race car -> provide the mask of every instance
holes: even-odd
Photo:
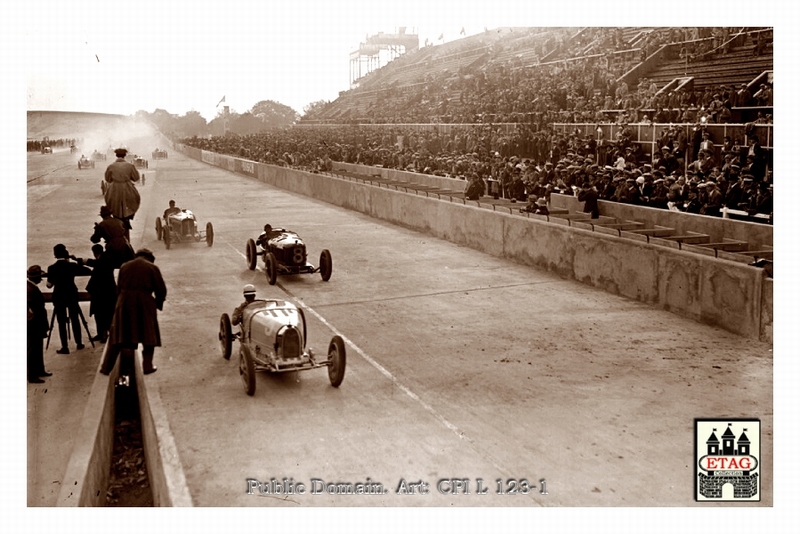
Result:
[[[140,156],[134,154],[132,163],[138,168],[148,168],[148,161]]]
[[[79,159],[78,164],[78,168],[80,169],[91,168],[95,168],[95,161],[92,160],[84,156],[83,156]]]
[[[332,273],[332,260],[331,253],[326,249],[322,250],[318,268],[307,261],[306,245],[296,233],[282,228],[273,228],[267,224],[264,232],[257,240],[249,239],[246,245],[246,257],[249,270],[255,270],[258,256],[262,256],[264,260],[266,277],[270,285],[274,285],[278,274],[311,274],[319,272],[323,281],[328,281]]]
[[[168,154],[166,150],[160,150],[157,148],[153,151],[152,155],[152,159],[156,160],[161,159],[168,159]]]
[[[214,233],[211,221],[206,224],[205,231],[198,230],[195,215],[189,210],[185,209],[178,212],[172,213],[160,218],[156,218],[155,225],[156,235],[158,240],[163,240],[167,249],[170,249],[172,242],[199,242],[204,240],[209,247],[213,246]]]
[[[234,338],[239,340],[239,372],[247,395],[254,395],[256,386],[255,379],[255,371],[265,371],[275,373],[313,369],[327,366],[330,383],[334,387],[339,387],[343,381],[346,365],[346,354],[344,341],[338,334],[332,338],[328,347],[327,359],[319,359],[310,348],[306,347],[307,334],[305,317],[302,309],[287,301],[279,300],[253,300],[244,310],[239,332],[233,333],[229,315],[225,312],[220,319],[219,340],[223,357],[229,361],[232,351],[232,342]]]
[[[49,146],[45,146],[41,148],[41,153],[44,154],[53,154],[52,147]]]
[[[76,153],[78,151],[78,147],[74,145],[71,145],[70,148],[70,153]]]
[[[108,156],[104,153],[99,152],[95,150],[92,154],[91,157],[92,161],[106,161]]]

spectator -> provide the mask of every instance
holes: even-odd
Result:
[[[127,238],[127,231],[123,222],[113,217],[111,209],[107,206],[102,206],[100,209],[101,222],[95,224],[94,232],[90,239],[92,243],[98,243],[102,239],[105,243],[105,250],[109,256],[109,261],[113,264],[114,268],[118,268],[125,262],[133,258],[133,250]]]
[[[43,344],[48,334],[48,323],[44,297],[41,291],[37,286],[41,282],[43,273],[40,265],[32,265],[27,271],[27,379],[29,383],[43,383],[42,377],[48,377],[53,375],[45,370]]]
[[[122,266],[119,273],[118,298],[108,340],[110,347],[101,366],[100,373],[107,375],[113,370],[117,358],[122,350],[133,351],[142,343],[143,370],[144,374],[150,374],[158,370],[153,364],[155,346],[162,345],[157,317],[157,310],[162,310],[167,293],[167,289],[158,266],[154,265],[155,257],[150,250],[143,248],[136,252],[135,258]]]
[[[117,297],[117,288],[114,275],[115,263],[111,254],[103,249],[102,245],[96,244],[92,247],[93,259],[79,260],[79,264],[82,263],[92,268],[92,273],[86,288],[90,296],[90,309],[89,314],[94,316],[97,334],[91,340],[105,343],[107,339],[115,309]]]
[[[91,270],[70,260],[77,258],[70,255],[65,245],[57,244],[54,248],[54,257],[58,260],[47,268],[47,288],[53,287],[52,300],[58,325],[61,344],[61,348],[55,351],[59,354],[69,354],[68,337],[68,325],[71,324],[73,334],[77,350],[83,350],[81,323],[80,318],[82,314],[79,304],[77,287],[74,280],[76,276],[85,276],[91,274]]]
[[[117,159],[108,166],[105,173],[105,180],[108,184],[105,194],[106,203],[114,217],[122,221],[127,232],[132,228],[130,223],[140,206],[140,196],[134,184],[140,180],[139,172],[134,165],[126,161],[127,149],[119,148],[114,151]]]

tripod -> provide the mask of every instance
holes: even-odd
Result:
[[[91,334],[89,330],[88,324],[79,305],[78,308],[78,314],[86,332],[93,349],[94,345]],[[45,349],[49,348],[49,345],[52,333],[56,320],[56,313],[54,308],[51,318]],[[68,319],[70,322],[75,319],[70,316]],[[67,330],[68,336],[71,329],[68,326]]]

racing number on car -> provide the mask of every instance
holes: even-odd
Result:
[[[295,247],[293,255],[293,259],[295,264],[299,264],[302,263],[303,259],[303,252],[301,248],[299,247]]]

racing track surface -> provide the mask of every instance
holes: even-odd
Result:
[[[535,270],[301,196],[187,158],[170,149],[168,160],[150,161],[142,207],[134,220],[133,243],[153,249],[169,290],[160,321],[163,344],[155,353],[159,371],[146,379],[158,385],[195,506],[694,506],[693,418],[702,417],[745,417],[762,419],[762,506],[772,505],[772,346],[753,341]],[[222,359],[217,337],[219,318],[240,303],[243,284],[255,283],[259,298],[288,299],[306,308],[310,346],[323,354],[334,333],[345,337],[348,361],[343,386],[331,388],[325,369],[278,375],[258,374],[255,397],[245,396],[238,373],[236,340],[231,361]],[[28,190],[28,263],[49,264],[53,238],[86,243],[83,255],[101,201],[99,182],[104,164],[93,170],[61,169]],[[245,242],[257,236],[265,222],[298,232],[307,243],[310,261],[316,265],[323,247],[333,254],[333,277],[326,284],[317,274],[278,278],[278,286],[268,286],[260,257],[257,271],[246,269]],[[380,482],[388,492],[380,495],[246,495],[248,477],[262,481],[289,478],[310,488],[312,478],[332,482]],[[194,212],[201,227],[210,221],[214,225],[215,243],[174,244],[169,251],[156,239],[154,224],[171,199]],[[497,495],[496,479],[525,479],[537,488],[526,495]],[[470,495],[445,495],[436,490],[439,479],[469,478]],[[428,482],[427,495],[397,495],[400,480]],[[63,210],[65,201],[75,208],[65,217],[35,221],[31,214]],[[482,478],[488,494],[476,495],[476,479]],[[538,494],[541,478],[546,479],[548,495]]]

